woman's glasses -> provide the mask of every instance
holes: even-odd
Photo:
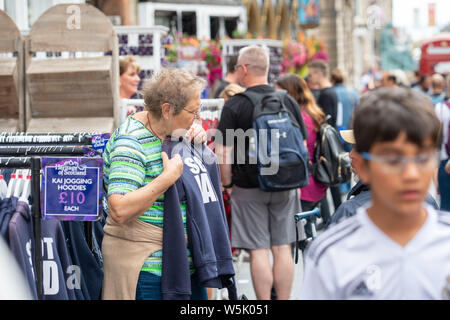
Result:
[[[194,115],[194,119],[200,119],[200,114],[203,110],[204,109],[203,105],[199,105],[201,106],[199,107],[198,111],[194,112],[186,109],[186,107],[182,109],[185,110],[187,112],[188,112]]]

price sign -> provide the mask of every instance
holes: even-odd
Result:
[[[101,203],[102,163],[102,158],[43,158],[42,163],[43,177],[41,191],[41,202],[43,217],[45,219],[74,220],[81,220],[88,221],[97,219],[99,215]]]

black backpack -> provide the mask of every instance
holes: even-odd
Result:
[[[312,166],[312,174],[317,182],[330,186],[336,186],[350,180],[351,176],[351,162],[348,151],[346,152],[337,130],[329,124],[327,122],[330,117],[329,114],[322,123],[318,132],[314,150],[314,162]]]
[[[267,94],[262,94],[247,90],[247,91],[238,94],[248,98],[252,103],[254,107],[253,117],[254,141],[255,150],[252,152],[252,146],[250,146],[249,156],[250,160],[256,158],[256,162],[258,169],[258,180],[260,189],[264,191],[282,191],[294,189],[306,186],[309,182],[308,163],[308,153],[303,141],[304,139],[301,130],[297,121],[284,104],[284,100],[287,94],[286,90],[278,90],[273,93]],[[272,140],[278,145],[278,150],[272,150]],[[276,172],[271,172],[272,168],[277,168]]]

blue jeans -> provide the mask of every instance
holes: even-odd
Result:
[[[141,271],[139,275],[136,292],[136,300],[162,300],[161,287],[161,277],[146,271]],[[195,280],[195,276],[191,276],[191,300],[208,300],[206,288],[199,286]]]

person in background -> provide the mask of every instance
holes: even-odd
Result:
[[[432,91],[431,98],[432,101],[434,105],[444,102],[445,98],[445,94],[444,90],[445,84],[445,80],[443,76],[439,74],[433,74],[431,78]]]
[[[354,89],[346,87],[344,84],[345,80],[342,71],[339,69],[334,69],[331,74],[331,81],[336,92],[338,98],[338,102],[337,123],[338,130],[345,130],[349,129],[350,125],[350,121],[353,111],[357,104],[359,99],[358,94]],[[350,182],[340,185],[341,193],[346,194],[350,189]],[[345,151],[350,152],[352,146],[344,141],[343,142]]]
[[[337,122],[338,130],[348,130],[350,127],[350,122],[353,111],[357,104],[359,99],[357,91],[349,88],[344,85],[345,80],[342,71],[339,69],[334,69],[331,74],[331,81],[335,90],[338,100],[338,111]],[[348,153],[351,149],[351,145],[347,144],[344,144],[345,149]]]
[[[442,210],[450,211],[450,174],[446,172],[445,168],[448,161],[450,157],[449,149],[450,137],[450,101],[443,101],[434,105],[436,115],[441,122],[442,123],[443,141],[440,151],[440,163],[438,172],[437,177],[437,186],[440,196],[441,202],[441,206],[440,206]]]
[[[428,96],[430,92],[431,84],[431,79],[430,75],[421,75],[418,82],[414,87],[413,85],[412,89],[422,93]]]
[[[308,86],[308,87],[313,95],[316,102],[317,102],[318,99],[320,94],[320,86],[317,84],[312,83],[311,78],[309,75],[305,77],[305,80]]]
[[[179,154],[175,154],[171,159],[162,150],[162,141],[179,129],[189,130],[185,134],[192,140],[203,143],[206,139],[206,134],[202,127],[193,123],[199,118],[201,101],[200,94],[206,84],[204,80],[182,69],[165,68],[152,77],[144,89],[145,111],[135,113],[127,118],[112,135],[106,146],[103,156],[103,170],[106,192],[103,203],[108,215],[104,229],[105,235],[102,244],[104,275],[102,299],[113,299],[162,300],[161,284],[163,251],[162,253],[162,232],[164,213],[164,193],[183,173],[183,163]],[[207,299],[206,289],[199,286],[192,279],[192,299]],[[193,273],[194,271],[190,252],[186,247],[186,258]],[[185,225],[186,201],[180,207]]]
[[[386,87],[393,88],[397,87],[397,77],[391,72],[388,71],[383,73],[381,81],[381,87]]]
[[[120,94],[120,99],[129,99],[133,97],[138,91],[138,87],[140,80],[139,74],[140,70],[140,66],[136,60],[133,56],[126,56],[119,59],[119,74],[120,86],[119,90]]]
[[[319,86],[320,90],[319,96],[317,100],[317,105],[321,108],[325,115],[325,116],[329,115],[332,117],[327,121],[330,125],[337,129],[337,122],[338,100],[336,92],[329,79],[329,66],[324,60],[315,60],[308,63],[309,71],[309,75],[312,85],[316,85]],[[324,197],[321,202],[321,212],[323,223],[318,226],[319,229],[328,223],[330,216],[330,211],[327,199],[327,197]],[[332,186],[330,190],[332,197],[335,210],[339,207],[342,202],[341,195],[340,186]]]
[[[448,75],[447,73],[446,80],[446,96],[445,100],[448,101],[450,101],[450,72]]]
[[[234,96],[234,95],[245,91],[245,88],[237,84],[234,83],[227,85],[220,93],[218,97],[219,98],[223,98],[225,102],[226,103],[230,97]]]
[[[140,96],[138,89],[139,84],[140,80],[139,74],[140,70],[140,66],[134,57],[129,55],[130,56],[121,57],[119,61],[119,78],[120,86],[119,88],[120,100],[125,99],[139,98]],[[127,116],[128,116],[138,111],[137,107],[133,105],[127,105]]]
[[[230,84],[236,84],[238,83],[237,72],[236,73],[235,68],[237,61],[237,55],[234,55],[227,58],[227,74],[224,79],[220,79],[220,80],[219,84],[218,84],[214,94],[214,98],[218,98],[221,93],[224,89],[226,87]]]
[[[279,78],[275,83],[276,88],[286,90],[297,102],[299,104],[302,116],[308,131],[307,146],[310,164],[313,165],[314,159],[314,149],[320,125],[325,117],[325,115],[317,105],[314,98],[305,81],[297,75],[293,74],[288,74]],[[309,180],[309,184],[301,189],[300,196],[302,208],[302,211],[308,211],[312,210],[319,205],[320,201],[326,196],[327,186],[316,181],[314,177],[310,173]]]

